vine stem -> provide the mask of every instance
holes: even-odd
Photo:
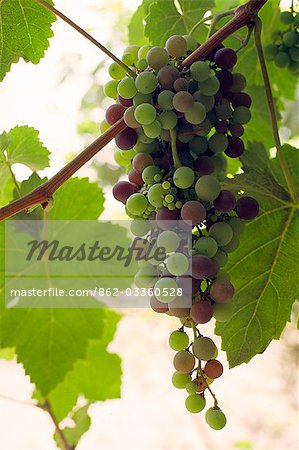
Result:
[[[0,209],[0,221],[12,216],[17,213],[39,204],[46,206],[56,190],[94,156],[118,134],[126,128],[124,121],[120,120],[72,161],[63,168],[52,178],[29,194]],[[236,9],[235,16],[202,45],[186,58],[183,62],[184,67],[190,67],[192,63],[204,57],[216,48],[221,42],[244,26],[252,24],[259,10],[266,4],[268,0],[250,0],[249,2]],[[81,28],[76,25],[74,28],[90,40],[89,36],[86,32],[81,33]],[[47,7],[51,6],[43,0],[35,0]],[[71,21],[66,22],[73,26]]]
[[[63,432],[60,427],[58,422],[53,412],[50,404],[48,400],[46,400],[42,406],[45,411],[49,414],[55,426],[56,431],[59,438],[61,442],[63,449],[64,450],[73,450],[76,448],[72,445],[69,445]]]
[[[277,151],[277,156],[281,167],[284,174],[291,197],[294,203],[298,201],[296,189],[293,181],[292,176],[286,161],[282,147],[280,139],[274,101],[271,86],[264,55],[261,37],[262,35],[262,22],[260,18],[256,16],[255,23],[255,42],[264,82],[267,100],[270,114],[275,144]]]
[[[196,23],[190,31],[189,34],[192,35],[198,27],[208,21],[213,20],[214,16],[215,15],[209,15],[211,16],[204,17],[198,22]]]
[[[173,162],[174,164],[174,168],[177,169],[182,166],[182,165],[179,158],[177,147],[177,134],[175,128],[171,129],[170,131],[171,145]]]
[[[118,58],[108,49],[99,42],[88,33],[69,18],[61,12],[48,3],[47,1],[43,0],[34,0],[38,3],[44,7],[49,10],[54,14],[59,17],[95,45],[103,52],[120,66],[125,70],[127,74],[136,79],[136,73],[132,70],[122,61]]]

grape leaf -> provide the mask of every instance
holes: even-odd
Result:
[[[291,200],[287,191],[284,186],[279,184],[281,176],[277,175],[278,166],[276,159],[269,161],[265,148],[259,144],[250,144],[248,153],[243,161],[244,174],[238,175],[232,180],[226,182],[225,186],[236,193],[243,191],[247,195],[252,195],[259,201],[261,209],[260,215],[254,220],[248,223],[239,248],[230,257],[227,269],[237,290],[232,304],[234,313],[231,319],[226,323],[217,323],[215,332],[222,337],[222,348],[226,351],[230,367],[249,361],[258,353],[263,352],[272,339],[278,339],[290,317],[292,306],[298,295],[298,287],[294,284],[297,274],[298,248],[299,231],[298,222],[298,210]],[[296,161],[295,152],[289,155],[287,160],[290,167],[294,165]]]
[[[75,410],[71,417],[71,418],[75,426],[69,426],[62,429],[64,435],[69,445],[76,447],[83,434],[87,432],[91,425],[91,420],[88,414],[88,410],[90,405],[86,405],[82,407]],[[55,433],[54,437],[58,446],[63,449],[64,448],[61,444],[60,440],[56,432]]]
[[[129,24],[128,31],[129,43],[133,45],[140,45],[140,46],[149,44],[149,40],[144,34],[144,21],[149,12],[149,6],[157,0],[143,0],[142,4],[138,7],[136,11],[133,15],[131,19]]]
[[[214,5],[214,0],[205,0],[204,2],[201,0],[178,0],[177,3],[172,0],[158,0],[150,6],[149,14],[146,18],[145,35],[149,38],[150,42],[156,45],[165,45],[166,40],[172,35],[176,34],[181,35],[188,34],[196,23],[199,22],[207,11],[212,9]]]
[[[49,45],[49,40],[53,35],[51,25],[56,19],[55,15],[33,0],[2,0],[0,3],[0,82],[4,79],[6,73],[10,71],[12,63],[16,63],[21,57],[26,61],[30,61],[35,64],[39,63]]]
[[[102,186],[113,186],[118,181],[121,176],[125,171],[123,167],[114,165],[108,163],[104,163],[100,164],[94,163],[93,166],[96,170],[99,181]]]

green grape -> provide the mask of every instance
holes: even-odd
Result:
[[[188,351],[186,350],[182,350],[184,351],[180,351],[175,355],[173,363],[176,370],[182,373],[189,373],[193,370],[195,363],[195,359],[193,355]]]
[[[175,388],[181,389],[185,389],[187,384],[190,382],[191,378],[190,374],[175,371],[172,377],[172,383]]]
[[[141,59],[145,59],[149,51],[152,47],[151,45],[145,45],[141,47],[140,48],[138,52],[138,59],[141,60]]]
[[[283,52],[284,51],[279,51],[279,52],[276,56],[274,61],[278,68],[283,68],[287,67],[290,61],[290,59],[287,53]]]
[[[244,106],[240,106],[236,108],[233,113],[233,120],[235,123],[246,124],[251,120],[251,114],[250,109]]]
[[[171,188],[171,185],[169,181],[164,181],[163,183],[163,187],[166,191],[167,190]]]
[[[206,80],[204,81],[199,83],[199,89],[201,93],[208,96],[215,95],[218,91],[220,87],[220,83],[217,77],[215,76],[211,76]]]
[[[169,345],[173,350],[178,351],[183,350],[187,348],[189,344],[189,339],[188,334],[182,331],[178,330],[177,330],[173,332],[172,332],[169,338]]]
[[[128,165],[129,164],[136,154],[134,150],[135,149],[127,150],[121,150],[120,148],[120,153],[124,159],[128,161]]]
[[[219,246],[224,246],[228,244],[231,240],[233,237],[233,231],[232,229],[227,223],[223,222],[218,222],[211,226],[209,230],[209,234],[211,237],[215,239]]]
[[[142,125],[149,125],[149,124],[153,123],[156,118],[157,112],[156,114],[156,109],[151,105],[147,103],[140,105],[136,107],[134,114],[136,121]]]
[[[223,152],[227,149],[228,145],[228,138],[223,134],[218,133],[216,132],[210,137],[209,142],[209,147],[213,152],[215,154]]]
[[[198,45],[196,40],[190,35],[185,35],[183,36],[187,43],[187,47],[188,51],[193,52],[197,49]]]
[[[288,25],[293,23],[294,21],[294,17],[292,13],[288,11],[282,11],[280,15],[280,20],[282,24]]]
[[[108,71],[110,76],[115,80],[121,80],[126,76],[126,72],[124,68],[117,63],[115,62],[113,62],[109,67]]]
[[[221,189],[221,187],[219,181],[213,176],[209,175],[205,175],[198,179],[195,186],[195,190],[197,195],[199,199],[209,202],[214,200],[219,196]]]
[[[198,392],[198,386],[195,380],[194,381],[190,381],[186,386],[186,391],[187,389],[188,394],[194,394]]]
[[[198,239],[195,245],[195,249],[196,249],[198,254],[204,255],[212,258],[213,257],[215,256],[218,250],[218,245],[216,241],[213,238],[204,236]]]
[[[287,31],[283,36],[283,43],[288,47],[293,47],[297,45],[299,41],[299,34],[295,31]]]
[[[192,169],[188,167],[180,167],[174,172],[173,179],[175,186],[181,189],[187,189],[192,186],[195,180],[195,175]]]
[[[150,229],[150,225],[149,221],[145,220],[133,220],[130,225],[130,228],[131,232],[134,236],[141,237],[145,236],[149,233]]]
[[[294,48],[290,48],[289,53],[289,55],[293,61],[298,62],[299,62],[299,47],[292,47]]]
[[[139,70],[144,71],[145,71],[148,66],[147,63],[146,59],[140,59],[139,61],[138,59],[136,66]]]
[[[153,138],[151,138],[147,136],[144,132],[142,128],[139,128],[138,131],[138,138],[137,142],[140,142],[145,144],[149,144],[154,142],[156,140]],[[134,119],[135,117],[135,110],[134,112]],[[141,106],[143,105],[138,105]]]
[[[299,62],[291,61],[290,62],[288,66],[289,69],[291,73],[292,73],[296,75],[299,73]]]
[[[276,29],[277,30],[272,31],[271,33],[271,37],[273,40],[274,41],[281,40],[282,33],[281,31]]]
[[[173,109],[173,105],[172,101],[173,101],[174,94],[172,91],[168,90],[163,90],[158,96],[158,100],[157,98],[158,104],[162,110],[166,111],[170,111]]]
[[[137,89],[138,92],[144,94],[150,94],[154,92],[158,85],[158,80],[156,76],[155,76],[153,72],[142,72],[136,77],[135,81],[135,85]]]
[[[227,167],[227,160],[223,155],[219,154],[212,156],[212,158],[211,158],[215,167],[216,172],[221,172],[226,171]]]
[[[124,54],[123,55],[122,60],[126,65],[131,66],[136,64],[138,60],[138,54],[140,47],[139,47],[135,45],[131,45],[124,50]]]
[[[154,141],[147,144],[142,142],[137,142],[137,143],[134,148],[134,151],[137,153],[148,153],[146,154],[154,153],[156,150],[156,142]]]
[[[208,142],[206,138],[207,137],[199,136],[195,136],[193,140],[190,142],[189,146],[191,151],[197,155],[199,155],[205,153],[208,149]]]
[[[206,111],[205,106],[198,102],[195,102],[191,109],[185,113],[185,117],[188,122],[195,125],[201,124],[205,119],[206,117]]]
[[[156,283],[154,289],[156,298],[163,303],[170,303],[175,300],[176,296],[177,289],[178,287],[175,280],[173,278],[167,277],[163,277],[165,278],[160,278]]]
[[[174,36],[169,37],[167,41],[166,42],[165,47],[170,56],[178,58],[187,54],[187,43],[185,39],[181,36],[177,35],[172,35]]]
[[[199,82],[202,82],[206,80],[210,77],[211,72],[209,67],[205,62],[201,61],[195,61],[191,66],[191,75],[193,79]]]
[[[130,163],[127,159],[124,158],[120,152],[120,149],[116,148],[114,152],[114,159],[117,164],[123,167],[127,167]]]
[[[233,233],[239,236],[245,231],[245,224],[243,220],[236,217],[233,217],[229,222],[229,224],[233,231]]]
[[[226,417],[219,407],[214,407],[208,409],[205,416],[205,419],[207,423],[211,428],[215,430],[219,430],[223,428],[226,424],[227,420]]]
[[[239,237],[238,236],[234,234],[232,239],[231,240],[227,245],[223,246],[222,245],[222,250],[226,253],[232,253],[239,247],[240,243]]]
[[[266,59],[269,61],[274,61],[276,54],[277,56],[278,50],[278,49],[277,45],[273,44],[268,44],[265,48],[264,50]]]
[[[126,99],[130,99],[134,97],[136,95],[137,91],[134,81],[135,80],[133,80],[129,78],[123,78],[118,85],[118,93],[122,98]]]
[[[171,253],[176,251],[180,244],[180,238],[174,231],[168,230],[166,230],[159,234],[159,235],[157,239],[157,243],[158,247],[164,248],[166,253]]]
[[[158,174],[161,180],[162,176],[161,170],[156,166],[152,165],[145,168],[142,173],[142,178],[145,184],[148,185],[153,184],[155,181],[156,174],[157,176]]]
[[[147,103],[152,104],[152,95],[150,94],[142,94],[138,92],[134,97],[133,100],[133,105],[135,106],[139,106],[140,104]]]
[[[147,208],[148,202],[146,198],[143,194],[139,193],[135,193],[129,197],[126,203],[126,207],[129,212],[134,215],[139,216],[143,214]]]
[[[150,138],[156,138],[160,135],[162,128],[160,123],[158,120],[154,120],[151,124],[143,126],[143,130],[147,137],[148,136]]]
[[[193,352],[195,356],[199,359],[203,361],[207,361],[213,358],[215,351],[216,347],[213,341],[209,338],[200,336],[195,339],[193,345]]]
[[[180,142],[187,143],[191,142],[193,139],[195,135],[194,134],[194,129],[192,125],[188,125],[190,126],[184,126],[179,128],[178,131],[177,138]]]
[[[158,273],[156,268],[149,264],[145,266],[140,268],[136,274],[134,279],[136,286],[142,288],[146,288],[153,287],[157,281],[158,279]]]
[[[175,276],[180,276],[184,274],[188,271],[189,265],[189,261],[188,259],[184,254],[180,253],[175,253],[171,255],[170,255],[167,260],[166,262],[166,266],[169,273]]]
[[[104,87],[104,92],[105,96],[110,98],[115,99],[117,98],[118,88],[119,81],[115,80],[111,80],[107,82]]]
[[[156,185],[151,186],[148,192],[148,201],[149,201],[151,205],[155,206],[157,208],[162,208],[163,204],[164,194],[165,196],[165,191],[160,183],[154,184]]]
[[[167,65],[169,61],[169,56],[166,50],[162,47],[156,46],[157,47],[152,47],[147,54],[146,57],[147,62],[149,66],[156,70],[158,70]]]
[[[205,108],[207,112],[209,112],[214,108],[215,104],[215,97],[213,96],[207,96],[203,94],[198,90],[193,94],[194,100],[204,105]]]
[[[234,304],[232,303],[227,304],[215,303],[213,306],[213,316],[217,321],[221,322],[225,322],[229,321],[232,317],[233,316],[233,312]]]
[[[223,250],[219,249],[216,254],[213,258],[213,260],[214,260],[218,263],[220,267],[224,267],[227,264],[228,260],[227,254],[223,251]]]
[[[105,133],[110,127],[110,126],[106,120],[103,120],[100,124],[100,129],[101,133]]]
[[[176,115],[173,111],[164,111],[159,115],[158,120],[160,121],[161,125],[164,130],[170,130],[174,128],[177,124],[178,119]]]
[[[190,412],[193,413],[198,413],[202,411],[205,408],[206,404],[205,398],[202,395],[198,394],[194,393],[196,394],[190,394],[187,398],[185,402],[186,409]]]

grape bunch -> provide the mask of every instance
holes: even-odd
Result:
[[[295,75],[299,75],[299,13],[295,13],[292,11],[283,11],[280,15],[280,21],[283,26],[287,26],[287,28],[282,30],[274,30],[272,34],[273,43],[269,44],[265,47],[265,55],[268,61],[274,61],[275,65],[280,68],[288,68],[291,73]]]
[[[217,359],[217,349],[211,338],[201,335],[198,327],[214,318],[223,323],[231,318],[234,288],[227,273],[223,270],[230,254],[238,248],[246,221],[254,219],[259,213],[259,204],[253,197],[236,195],[220,186],[226,175],[228,158],[238,158],[245,152],[243,139],[244,127],[251,119],[251,98],[245,91],[246,79],[242,74],[232,72],[238,60],[235,51],[221,45],[201,60],[193,63],[190,68],[184,66],[183,59],[199,46],[191,36],[175,36],[169,38],[164,46],[130,46],[124,52],[123,61],[136,72],[136,79],[126,76],[125,70],[113,63],[108,70],[112,78],[105,87],[105,94],[116,101],[106,111],[106,120],[100,125],[103,131],[122,118],[128,127],[116,137],[115,161],[127,169],[129,181],[119,181],[113,188],[113,197],[125,205],[126,212],[133,220],[131,229],[134,235],[145,238],[145,248],[153,238],[157,238],[157,245],[166,249],[167,257],[165,264],[141,263],[135,279],[137,285],[153,288],[151,306],[154,311],[174,316],[180,319],[180,328],[170,335],[170,346],[177,352],[174,358],[175,373],[172,380],[175,387],[187,390],[186,408],[194,414],[206,408],[205,392],[211,392],[215,404],[206,413],[206,421],[213,429],[222,429],[227,421],[209,385],[223,373],[223,366]],[[191,262],[182,251],[182,237],[179,231],[170,224],[178,222],[192,224]],[[183,296],[192,298],[190,304],[182,305],[179,297],[168,295],[173,288],[183,292]],[[155,221],[160,232],[150,226],[149,221]],[[193,339],[189,341],[188,328],[193,332]]]

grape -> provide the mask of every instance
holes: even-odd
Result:
[[[216,132],[222,134],[226,134],[228,131],[228,126],[226,122],[222,121],[218,122],[215,126]]]
[[[139,47],[135,45],[131,45],[124,50],[123,58],[122,59],[125,64],[129,66],[135,65],[138,59],[138,54],[140,47]]]
[[[223,48],[219,50],[218,50],[216,54],[215,55],[215,61],[218,67],[222,69],[227,69],[227,70],[232,68],[236,65],[237,61],[237,55],[235,51],[229,48]]]
[[[240,124],[233,124],[229,126],[230,131],[233,137],[241,137],[244,133],[244,127]]]
[[[153,141],[147,144],[146,144],[142,142],[137,142],[137,143],[134,148],[134,151],[137,153],[143,153],[147,154],[152,153],[156,151],[156,145],[155,141]]]
[[[175,81],[176,80],[180,77],[180,73],[177,68],[176,68],[172,66],[165,66],[160,69],[158,73],[158,82],[162,89],[172,89]]]
[[[201,61],[195,61],[191,66],[191,75],[193,79],[199,82],[202,82],[206,80],[210,77],[210,69],[208,65],[205,62]]]
[[[136,274],[134,280],[137,287],[142,288],[148,288],[154,286],[154,285],[158,278],[158,274],[156,268],[151,265],[148,264],[148,265],[141,268],[139,270]]]
[[[125,110],[125,109],[122,105],[116,104],[112,104],[114,105],[109,106],[107,110],[106,111],[105,118],[108,124],[111,125],[115,124],[115,123],[123,117]]]
[[[217,252],[218,248],[218,244],[217,243],[213,238],[204,236],[198,239],[195,245],[195,248],[199,254],[207,256],[211,258],[215,256]]]
[[[226,417],[222,411],[218,407],[214,407],[209,409],[208,409],[205,416],[205,419],[207,423],[211,428],[215,430],[219,430],[223,428],[226,424],[227,420],[226,421]]]
[[[133,101],[132,97],[131,99],[125,99],[118,94],[117,95],[117,99],[118,103],[119,103],[126,108],[130,108],[129,107],[133,106]]]
[[[169,338],[169,345],[173,350],[178,351],[183,350],[187,348],[189,344],[189,339],[188,334],[184,332],[179,330],[175,330],[177,331],[172,332]]]
[[[135,96],[134,95],[133,102],[134,106],[139,106],[140,104],[147,103],[152,104],[152,98],[151,94],[143,94],[138,92]]]
[[[135,193],[129,197],[126,203],[127,210],[132,214],[138,216],[143,214],[147,208],[148,204],[148,202],[146,198],[143,194],[139,193]]]
[[[274,62],[275,60],[275,64],[280,68],[283,68],[287,67],[290,61],[290,59],[287,53],[280,51],[279,52],[276,56]]]
[[[229,222],[229,224],[233,231],[237,236],[239,236],[244,232],[245,228],[245,223],[240,219],[236,217],[233,217]]]
[[[169,61],[169,56],[166,50],[162,47],[157,46],[150,49],[146,56],[147,64],[148,62],[149,66],[156,70],[158,70],[167,65]]]
[[[291,61],[290,62],[288,66],[289,69],[291,73],[292,73],[296,75],[299,73],[299,62]]]
[[[186,144],[192,141],[194,137],[194,130],[192,125],[185,125],[187,126],[180,127],[178,130],[177,138],[179,142]],[[190,150],[190,148],[188,148],[188,146],[181,147],[186,151]],[[178,151],[180,151],[180,149],[178,146]]]
[[[202,395],[198,394],[194,393],[196,394],[190,394],[187,398],[185,402],[186,409],[190,412],[193,413],[198,413],[202,411],[205,408],[206,404],[205,398]]]
[[[234,194],[230,191],[226,190],[222,190],[219,195],[214,201],[213,203],[215,208],[222,213],[227,213],[231,211],[235,208],[237,202]]]
[[[186,189],[192,186],[194,182],[195,178],[194,172],[191,168],[182,166],[184,167],[180,167],[174,172],[173,179],[175,186],[181,189]]]
[[[298,62],[299,62],[299,49],[298,47],[294,47],[289,50],[289,55],[293,61]]]
[[[191,52],[195,51],[197,49],[198,45],[197,41],[195,40],[193,36],[189,35],[185,35],[183,36],[187,43],[187,50]]]
[[[186,350],[182,350],[177,353],[174,358],[173,363],[176,370],[177,371],[181,373],[190,373],[193,369],[195,365],[195,359],[193,355],[188,351]]]
[[[166,262],[166,266],[168,271],[171,275],[178,276],[180,276],[184,274],[188,271],[189,265],[189,261],[187,257],[183,254],[181,253],[174,253],[173,255],[169,256]]]
[[[247,124],[251,119],[251,113],[249,109],[243,106],[240,106],[236,108],[233,113],[233,119],[234,123]]]
[[[227,120],[231,118],[233,113],[232,109],[230,105],[230,102],[223,99],[222,102],[217,105],[216,104],[215,110],[218,118],[223,120]]]
[[[282,11],[280,15],[280,20],[282,24],[287,24],[285,25],[292,24],[294,22],[294,18],[292,13],[288,11]]]
[[[165,249],[166,253],[170,253],[175,252],[178,248],[180,244],[180,237],[174,232],[170,230],[166,230],[159,234],[158,238],[157,239],[157,243],[158,247],[161,247]]]
[[[144,132],[148,137],[153,138],[157,138],[160,134],[162,129],[161,126],[160,122],[157,120],[155,120],[155,121],[148,125],[144,125],[143,128]]]
[[[188,92],[182,91],[181,91],[175,94],[173,98],[173,105],[176,110],[180,112],[185,112],[191,109],[194,104],[193,96]]]
[[[172,377],[172,382],[173,386],[179,389],[185,389],[188,383],[190,382],[191,378],[189,374],[190,373],[187,373],[175,372]]]
[[[216,132],[210,137],[209,142],[209,147],[213,152],[215,154],[222,152],[226,150],[228,146],[228,140],[226,136],[222,134]]]
[[[114,79],[117,80],[121,80],[126,76],[126,72],[124,68],[117,63],[115,62],[113,62],[109,67],[108,71],[110,76]]]
[[[149,221],[145,220],[134,220],[131,222],[130,229],[131,231],[134,236],[141,237],[147,235],[150,230],[150,226]]]
[[[152,310],[158,313],[164,313],[168,312],[168,305],[157,300],[155,296],[152,296],[150,300],[150,303]]]
[[[177,222],[180,218],[180,210],[176,210],[170,211],[168,208],[164,207],[157,211],[156,218],[157,225],[158,225],[160,229],[167,230],[171,228],[175,228],[177,226]]]
[[[151,205],[157,207],[157,208],[161,208],[163,205],[163,196],[165,195],[165,191],[160,183],[158,183],[152,186],[151,186],[148,192],[148,199]]]
[[[247,94],[243,92],[241,92],[234,95],[232,102],[234,109],[240,106],[244,106],[248,108],[250,108],[252,101],[251,97]]]
[[[199,88],[201,93],[207,96],[211,96],[216,94],[218,91],[220,87],[220,83],[217,77],[212,75],[206,80],[202,82],[200,82]]]
[[[250,197],[243,197],[239,199],[238,199],[236,208],[237,214],[241,219],[247,220],[251,220],[255,218],[258,215],[259,211],[259,205],[257,201],[254,198]]]
[[[140,127],[140,125],[136,120],[134,115],[136,107],[132,106],[125,110],[124,116],[124,120],[127,126],[131,128],[135,128],[136,129]]]
[[[183,220],[187,222],[191,222],[192,226],[193,227],[200,224],[201,223],[205,220],[206,216],[206,210],[204,206],[199,202],[194,200],[195,201],[189,201],[184,204],[181,210],[181,215]]]
[[[161,171],[158,166],[152,165],[145,168],[142,173],[142,178],[145,184],[148,185],[153,184],[155,183],[155,179],[157,175],[161,179],[162,176]]]
[[[197,158],[194,162],[194,171],[199,174],[202,175],[208,175],[212,174],[215,170],[215,167],[213,162],[212,159],[206,156],[204,156]]]
[[[278,49],[277,45],[273,44],[268,44],[265,48],[264,50],[265,56],[268,61],[273,61],[278,53]]]
[[[216,76],[220,83],[220,88],[221,92],[226,92],[230,90],[232,88],[233,84],[233,77],[232,73],[227,70],[222,70],[218,72],[217,71]]]
[[[194,102],[192,108],[185,113],[185,117],[188,122],[195,125],[202,123],[206,117],[206,111],[204,105],[198,102]]]
[[[141,59],[145,59],[149,51],[152,47],[151,45],[145,45],[141,47],[140,48],[138,52],[138,59],[141,60]]]
[[[152,123],[153,123],[156,118],[157,112],[156,114],[156,109],[151,105],[147,103],[140,105],[136,107],[134,114],[135,118],[137,122],[143,125],[148,125]]]
[[[134,149],[129,149],[127,150],[119,150],[121,155],[124,159],[128,161],[128,163],[132,163],[131,162],[135,155],[135,153]]]
[[[233,252],[239,247],[240,243],[238,236],[234,235],[231,241],[227,245],[222,247],[222,250],[226,252],[227,253],[231,253]]]
[[[115,199],[125,204],[130,196],[131,196],[135,193],[135,189],[134,185],[126,181],[120,181],[114,185],[112,192]]]
[[[236,73],[234,74],[233,75],[233,85],[231,89],[231,92],[236,93],[238,93],[244,90],[246,86],[246,78],[240,73]]]
[[[233,314],[233,303],[225,304],[215,303],[213,306],[213,315],[216,320],[220,322],[225,322],[229,321],[232,318]]]
[[[184,91],[188,91],[189,83],[189,81],[187,79],[183,78],[179,78],[175,80],[173,84],[173,87],[176,92]]]
[[[196,183],[195,188],[196,194],[198,195],[199,199],[206,201],[212,201],[216,199],[220,193],[221,189],[221,187],[219,181],[213,176],[209,175],[205,175],[200,178],[199,179]]]
[[[158,80],[154,73],[150,72],[143,72],[139,74],[135,80],[135,85],[138,92],[144,94],[150,94],[155,91],[158,85]]]
[[[174,129],[177,124],[178,119],[176,115],[173,111],[163,111],[159,116],[159,120],[163,129],[168,130]]]
[[[116,163],[123,167],[128,168],[130,161],[127,160],[121,152],[121,150],[117,148],[115,148],[114,153],[114,159]]]
[[[204,153],[205,153],[208,148],[208,142],[206,138],[204,137],[199,136],[195,136],[193,140],[190,143],[190,150],[198,155]]]
[[[116,136],[115,138],[115,142],[118,148],[122,150],[129,150],[133,148],[136,145],[137,141],[137,135],[136,131],[131,128],[127,128]]]
[[[155,140],[154,138],[150,138],[144,133],[143,128],[139,128],[137,132],[138,134],[138,143],[142,143],[147,144],[153,143]],[[141,106],[143,105],[138,105]],[[152,106],[151,104],[150,106]],[[135,116],[135,113],[134,114]]]
[[[170,37],[169,37],[167,41],[166,42],[165,47],[169,55],[177,58],[186,55],[187,51],[187,42],[184,38],[184,37],[178,35],[174,35]]]
[[[227,255],[223,250],[219,249],[216,254],[213,258],[213,260],[214,260],[218,263],[220,267],[224,267],[227,263],[228,259]]]
[[[283,43],[288,47],[295,47],[299,42],[299,34],[295,31],[287,31],[283,36]]]
[[[129,78],[123,78],[118,85],[118,94],[125,99],[130,99],[134,97],[136,95],[137,91],[135,84],[133,79]]]
[[[158,100],[157,98],[158,104],[162,110],[166,111],[170,111],[173,109],[173,105],[172,101],[173,101],[174,94],[172,91],[168,90],[163,90],[158,96]]]
[[[177,286],[175,279],[168,277],[163,277],[158,280],[155,285],[155,294],[158,300],[163,303],[170,303],[175,300],[176,296]]]
[[[215,239],[219,246],[223,246],[228,244],[231,240],[233,236],[233,232],[232,229],[227,223],[223,222],[218,222],[211,226],[209,230],[209,235]]]
[[[194,100],[204,105],[205,108],[207,112],[211,111],[213,108],[215,104],[215,100],[214,96],[209,96],[203,95],[198,89],[193,95]]]
[[[194,381],[190,381],[186,386],[186,391],[190,394],[194,394],[198,392],[198,386],[196,382],[196,380],[192,380]]]
[[[193,347],[193,351],[195,356],[199,359],[205,361],[212,359],[215,353],[216,349],[216,347],[214,343],[210,338],[200,336],[202,337],[198,337],[194,340]]]
[[[193,320],[197,323],[202,324],[204,324],[209,322],[213,316],[213,308],[211,302],[207,299],[203,299],[193,304],[191,308],[191,316]]]
[[[110,98],[115,99],[117,98],[117,90],[119,82],[116,80],[109,80],[104,87],[104,92],[105,96]]]
[[[217,280],[211,285],[210,294],[211,296],[216,303],[229,303],[232,299],[234,295],[234,289],[233,285],[229,282],[224,280],[225,281],[217,281]]]
[[[195,255],[192,259],[192,277],[196,279],[200,279],[209,278],[215,276],[217,272],[215,265],[214,267],[214,262],[209,258],[205,256],[199,255]]]

